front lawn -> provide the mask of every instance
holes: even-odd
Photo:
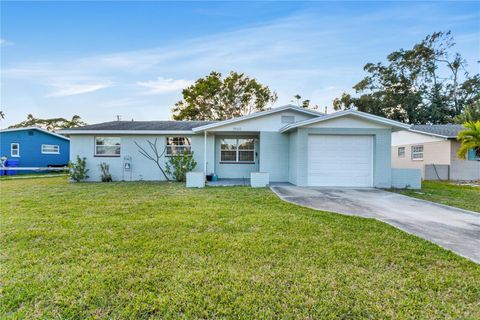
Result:
[[[68,184],[64,178],[0,180],[1,228],[0,232],[1,264],[0,318],[109,318],[126,319],[169,318],[398,318],[480,318],[480,266],[443,249],[378,221],[311,210],[281,201],[270,190],[239,187],[188,189],[177,183],[96,183]]]
[[[473,211],[480,212],[480,187],[456,184],[455,182],[429,181],[422,181],[422,190],[391,190],[399,193],[413,197],[439,203],[464,209]]]

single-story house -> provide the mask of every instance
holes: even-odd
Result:
[[[138,146],[148,150],[148,142],[157,141],[157,148],[164,151],[163,160],[185,150],[192,151],[197,164],[195,171],[207,174],[215,173],[220,179],[239,178],[249,178],[252,172],[268,172],[270,182],[288,182],[301,186],[335,186],[388,188],[392,186],[391,147],[391,132],[408,129],[408,125],[373,115],[353,110],[342,111],[326,115],[312,110],[289,105],[240,117],[218,122],[188,121],[115,121],[62,130],[71,140],[70,156],[73,160],[78,156],[87,158],[90,180],[99,181],[101,176],[98,164],[104,162],[110,165],[110,171],[114,180],[164,180],[163,176],[154,163],[140,154]]]
[[[443,125],[414,125],[407,131],[400,131],[392,133],[392,166],[398,168],[414,168],[422,170],[422,177],[426,180],[480,180],[480,158],[473,149],[468,152],[468,156],[466,160],[458,158],[457,153],[460,146],[460,142],[456,140],[458,133],[464,129],[462,125],[452,124],[447,124]]]
[[[35,127],[27,127],[23,128],[16,128],[0,130],[0,157],[6,157],[7,160],[19,167],[57,167],[66,166],[69,160],[70,146],[69,138],[59,134]]]

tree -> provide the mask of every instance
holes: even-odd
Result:
[[[5,119],[5,113],[4,112],[0,110],[0,119]]]
[[[469,150],[475,149],[476,155],[480,157],[480,120],[475,122],[468,122],[464,124],[465,130],[458,133],[457,139],[462,143],[457,153],[458,157],[462,159],[467,159]]]
[[[31,114],[27,114],[27,120],[21,122],[17,124],[10,126],[9,128],[34,127],[39,127],[45,129],[49,131],[55,131],[61,129],[71,128],[86,125],[86,123],[82,121],[81,117],[75,114],[70,120],[63,118],[58,118],[44,119],[36,118]]]
[[[174,120],[223,120],[250,114],[254,112],[265,110],[269,103],[274,103],[277,99],[277,95],[266,86],[261,84],[255,79],[249,77],[242,73],[232,72],[226,77],[222,79],[222,74],[214,71],[207,76],[199,79],[192,85],[182,91],[183,100],[177,102],[172,110]]]
[[[295,95],[294,96],[292,102],[294,102],[296,103],[298,107],[309,108],[313,110],[317,110],[318,109],[318,105],[313,106],[311,107],[310,103],[312,102],[308,99],[302,100],[302,99],[301,95],[297,94]]]
[[[166,151],[166,147],[161,153],[159,149],[158,151],[157,142],[157,138],[155,138],[154,142],[147,140],[147,142],[151,150],[151,153],[144,148],[139,145],[136,141],[134,141],[135,145],[139,148],[139,153],[143,156],[149,160],[153,161],[157,166],[167,181],[169,181],[170,180],[167,174],[160,164],[162,158]]]
[[[369,75],[352,87],[359,96],[355,96],[345,93],[333,102],[335,110],[355,108],[362,111],[386,117],[395,120],[413,124],[420,123],[450,123],[454,117],[462,112],[465,107],[473,103],[480,96],[480,75],[470,76],[465,70],[466,62],[459,53],[452,54],[452,49],[455,44],[450,32],[436,32],[428,36],[409,50],[401,49],[391,53],[387,57],[388,64],[378,63],[369,63],[364,66],[364,70]]]
[[[468,122],[473,122],[480,121],[480,99],[472,104],[466,107],[465,108],[461,114],[457,115],[454,119],[456,123],[461,124]]]

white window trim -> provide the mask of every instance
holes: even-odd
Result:
[[[94,156],[97,157],[120,157],[121,155],[121,147],[122,141],[121,143],[121,138],[117,136],[95,136],[94,139]],[[97,154],[97,138],[116,138],[120,139],[120,154]],[[100,145],[103,146],[117,147],[116,145]]]
[[[405,158],[406,150],[406,148],[404,147],[398,147],[397,150],[397,157],[401,158]],[[403,149],[403,154],[400,154],[400,149]]]
[[[221,140],[227,139],[236,140],[236,149],[235,147],[236,155],[236,160],[234,161],[225,161],[221,159],[222,154],[221,156],[222,151],[234,151],[232,150],[226,150],[222,149],[220,141],[220,163],[241,164],[253,164],[256,162],[255,159],[255,140],[254,138],[225,138]],[[239,152],[242,151],[252,151],[253,153],[253,161],[240,161],[239,158]],[[253,141],[253,149],[239,149],[239,140],[249,140],[247,139],[252,139]]]
[[[11,151],[10,153],[11,157],[20,157],[20,144],[18,143],[11,143]],[[13,146],[16,145],[17,147],[17,155],[14,155],[13,152]]]
[[[423,161],[424,157],[424,146],[422,145],[415,145],[411,146],[411,160],[414,161]],[[414,152],[414,148],[416,147],[422,147],[422,151],[420,152]],[[421,158],[414,158],[414,154],[421,154]]]
[[[46,144],[42,144],[41,147],[41,153],[44,154],[60,154],[60,146],[58,145]],[[52,152],[44,151],[44,147],[47,147],[45,146],[53,147],[57,147],[58,151],[56,152]]]
[[[186,136],[170,136],[165,138],[165,146],[166,150],[165,155],[167,157],[172,157],[177,155],[179,154],[174,154],[169,152],[169,149],[171,152],[171,148],[168,148],[172,146],[173,145],[168,145],[168,142],[169,138],[184,138],[189,140],[190,144],[191,145],[176,146],[179,147],[188,148],[189,150],[189,154],[191,154],[192,150],[191,151],[192,145],[191,138]]]

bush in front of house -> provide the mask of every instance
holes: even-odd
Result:
[[[101,172],[101,181],[104,182],[113,182],[112,177],[109,171],[109,166],[107,163],[103,162],[99,165]]]
[[[186,173],[194,170],[197,164],[197,163],[193,157],[193,152],[189,153],[186,149],[182,154],[178,154],[170,157],[167,163],[165,172],[178,182],[182,182],[186,181]]]
[[[81,158],[81,157],[77,155],[77,159],[76,162],[69,162],[68,166],[69,168],[69,177],[72,181],[79,182],[88,178],[88,174],[87,174],[89,170],[86,167],[86,159],[85,157]]]

